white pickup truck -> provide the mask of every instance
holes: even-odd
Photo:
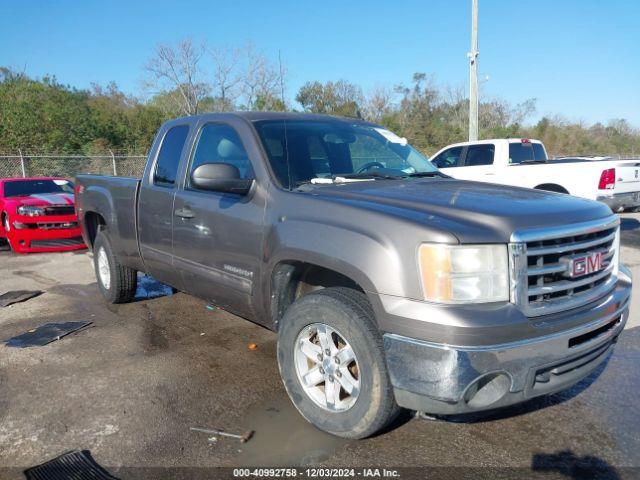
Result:
[[[572,158],[549,160],[544,146],[540,141],[531,139],[491,139],[450,145],[439,151],[431,158],[431,162],[453,178],[532,188],[573,195],[606,203],[615,212],[640,209],[640,163],[618,160],[590,161],[588,159]]]

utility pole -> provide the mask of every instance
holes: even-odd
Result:
[[[468,54],[470,71],[469,72],[469,85],[470,89],[469,100],[469,141],[473,141],[478,140],[478,90],[477,67],[477,58],[479,54],[477,47],[477,28],[478,6],[478,0],[472,0],[472,18],[471,41],[471,50]]]
[[[281,101],[284,108],[285,103],[284,94],[284,89],[283,70],[282,66],[281,53],[279,49],[278,52],[279,71],[280,79],[280,87]]]

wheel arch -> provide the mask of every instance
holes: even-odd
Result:
[[[101,227],[106,228],[107,223],[104,217],[100,213],[93,211],[89,211],[84,214],[83,230],[85,235],[85,240],[89,248],[92,249],[96,238],[97,234]]]
[[[564,187],[558,184],[554,183],[543,183],[533,188],[540,190],[558,193],[569,194],[569,191]]]
[[[310,292],[330,287],[344,287],[351,288],[366,294],[365,288],[351,275],[343,271],[316,263],[295,259],[285,259],[278,262],[271,271],[269,286],[270,290],[269,300],[270,298],[269,310],[272,321],[273,329],[277,331],[281,320],[287,308],[297,299]]]

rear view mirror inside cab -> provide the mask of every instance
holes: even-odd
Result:
[[[356,142],[356,138],[354,134],[344,133],[331,132],[324,135],[322,140],[326,143],[337,144],[348,144]]]

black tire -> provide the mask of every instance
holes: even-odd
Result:
[[[137,271],[128,267],[122,265],[113,251],[109,238],[104,230],[100,230],[98,233],[94,242],[93,255],[94,267],[98,286],[104,298],[110,303],[114,304],[131,302],[134,299],[137,286]],[[108,264],[109,274],[109,281],[107,286],[101,276],[99,264],[99,258],[103,250]]]
[[[280,371],[286,390],[295,406],[304,418],[318,428],[339,437],[359,439],[370,436],[387,426],[397,415],[400,410],[395,401],[386,366],[380,332],[375,324],[373,311],[364,294],[351,288],[333,287],[317,291],[301,297],[287,309],[281,323],[278,342],[278,360]],[[305,392],[296,370],[295,357],[296,340],[305,327],[320,322],[338,331],[350,345],[358,360],[359,394],[351,407],[342,411],[329,411],[319,405]]]
[[[3,228],[5,231],[6,238],[0,238],[0,251],[11,251],[13,250],[8,237],[8,233],[10,229],[9,218],[7,213],[4,211],[0,217],[0,221],[2,223]]]

